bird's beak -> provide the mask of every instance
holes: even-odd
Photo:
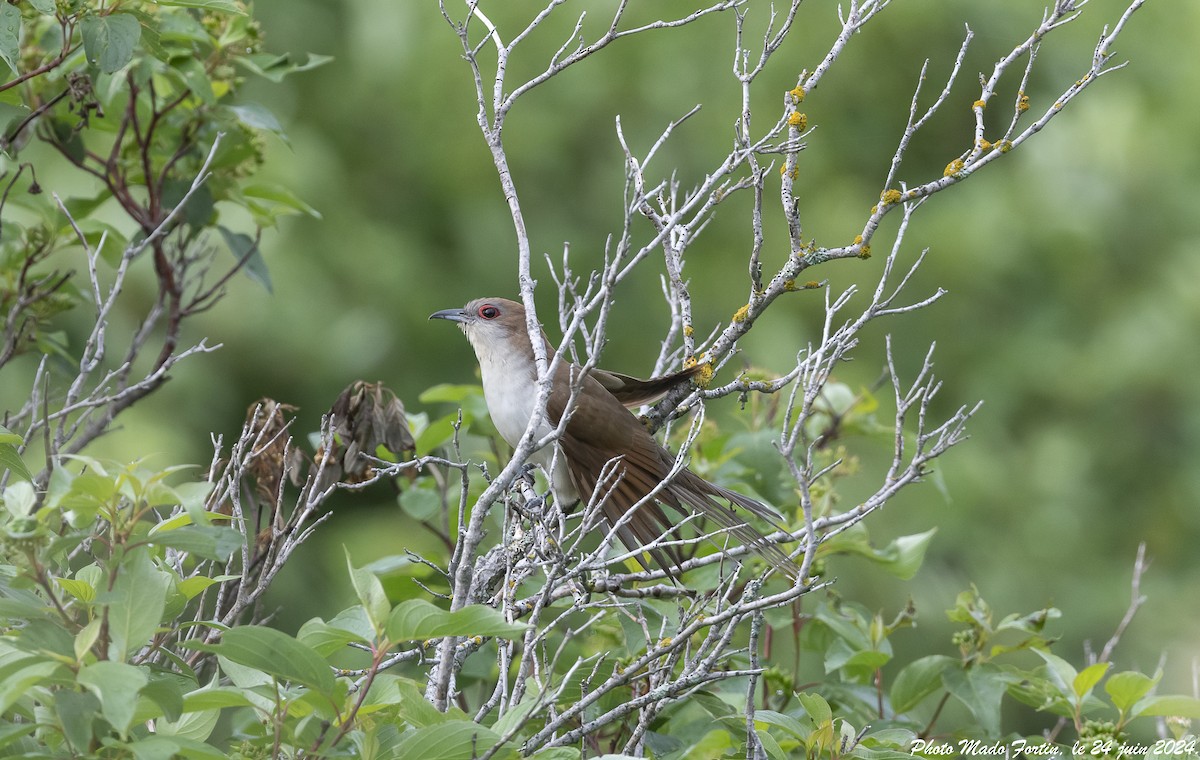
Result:
[[[430,320],[437,319],[443,319],[455,322],[462,323],[468,321],[468,316],[464,309],[459,308],[441,310],[434,313],[429,317]]]

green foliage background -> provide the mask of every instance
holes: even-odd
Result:
[[[888,325],[911,369],[933,339],[946,408],[985,399],[968,443],[940,462],[944,493],[932,484],[908,491],[870,524],[877,541],[938,527],[926,564],[911,582],[892,579],[853,559],[831,567],[840,594],[871,607],[896,611],[911,594],[920,613],[918,630],[896,642],[947,641],[950,628],[942,613],[972,580],[997,610],[1029,610],[1048,603],[1063,609],[1061,652],[1077,654],[1086,638],[1098,649],[1128,603],[1128,580],[1137,543],[1145,540],[1153,563],[1142,587],[1150,600],[1126,638],[1122,664],[1150,668],[1165,651],[1167,691],[1189,690],[1188,666],[1199,655],[1200,427],[1200,218],[1195,213],[1200,135],[1200,57],[1194,44],[1200,5],[1158,1],[1136,14],[1116,50],[1131,66],[1104,78],[1040,135],[998,165],[925,206],[909,234],[909,255],[932,248],[920,284],[951,291],[936,307]],[[217,355],[190,362],[166,388],[132,411],[103,447],[118,457],[161,451],[163,463],[208,461],[208,432],[235,433],[247,405],[264,395],[298,405],[310,430],[338,391],[354,378],[385,381],[416,412],[418,392],[438,382],[471,382],[474,360],[458,333],[425,321],[428,313],[486,294],[511,296],[516,291],[512,227],[474,120],[473,92],[453,35],[430,3],[292,0],[256,7],[272,50],[332,54],[334,63],[250,95],[276,112],[290,139],[269,145],[268,171],[320,211],[322,219],[297,218],[263,243],[275,293],[241,281],[226,305],[197,319],[190,329],[226,345]],[[605,236],[619,224],[622,162],[612,123],[618,113],[635,144],[646,145],[668,121],[702,101],[705,109],[680,130],[666,153],[686,185],[730,141],[732,19],[716,16],[679,35],[662,33],[624,42],[530,95],[508,125],[512,165],[529,215],[534,251],[557,257],[569,240],[576,271],[600,260]],[[923,59],[929,57],[931,90],[948,70],[968,22],[977,35],[949,107],[914,147],[907,166],[913,176],[929,176],[964,149],[974,77],[1036,25],[1042,2],[897,1],[856,40],[805,106],[814,132],[800,162],[807,234],[826,244],[846,242],[877,195]],[[339,545],[347,544],[359,564],[425,540],[407,525],[390,493],[376,492],[339,502],[332,522],[292,563],[276,594],[282,628],[343,608],[350,592]],[[734,206],[707,230],[688,260],[698,326],[720,323],[744,302],[744,256],[750,233]],[[653,324],[665,317],[653,262],[623,290],[605,366],[644,374],[657,347]],[[1030,92],[1036,110],[1083,72],[1102,23],[1117,17],[1119,2],[1093,0],[1082,20],[1046,44]],[[742,345],[746,363],[780,372],[821,313],[816,297],[802,293],[776,308]],[[773,64],[779,92],[760,93],[763,114],[826,51],[837,16],[831,0],[809,0],[795,35]],[[880,374],[882,327],[838,378],[853,387],[867,386]],[[822,271],[838,287],[876,277],[879,259],[840,262]],[[863,456],[862,490],[872,482],[874,442],[849,438]],[[739,425],[734,404],[710,412],[727,425]],[[527,50],[512,78],[544,60]],[[763,23],[768,5],[751,0],[750,21]],[[554,307],[545,275],[541,304]],[[855,480],[848,480],[842,498],[855,499]]]

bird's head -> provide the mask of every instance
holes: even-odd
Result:
[[[480,358],[489,353],[503,350],[514,345],[529,345],[525,319],[525,310],[522,304],[505,298],[479,298],[471,301],[461,308],[440,310],[431,315],[429,319],[445,319],[457,323],[469,340]]]

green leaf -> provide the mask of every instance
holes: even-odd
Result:
[[[1110,667],[1110,663],[1104,662],[1099,662],[1090,666],[1079,672],[1073,680],[1072,687],[1075,695],[1080,700],[1087,696],[1095,686],[1104,676]]]
[[[243,270],[250,279],[258,283],[269,293],[274,293],[269,272],[260,250],[255,240],[244,233],[236,233],[223,226],[218,226],[219,231],[236,260],[241,264]]]
[[[1000,732],[1001,701],[1009,679],[1005,674],[992,665],[985,663],[971,669],[948,669],[943,672],[943,681],[951,694],[969,709],[987,736],[998,736]]]
[[[126,13],[112,13],[105,15],[93,14],[85,15],[80,24],[85,52],[89,63],[97,66],[105,73],[117,72],[131,61],[141,32],[140,24],[133,15]]]
[[[96,596],[96,590],[91,584],[79,579],[59,578],[55,578],[56,583],[75,598],[87,603],[94,601]]]
[[[141,649],[153,636],[164,613],[166,594],[171,582],[171,576],[155,568],[146,549],[142,548],[128,553],[122,563],[113,590],[97,596],[97,602],[108,605],[110,643],[109,658],[122,663],[128,655]]]
[[[80,669],[77,679],[78,683],[96,695],[100,701],[100,710],[104,717],[123,737],[127,731],[134,716],[138,693],[147,683],[147,673],[140,668],[125,663],[110,661],[99,661]]]
[[[811,726],[807,726],[795,717],[774,711],[768,710],[756,710],[754,716],[756,722],[778,727],[799,740],[805,741],[812,730]]]
[[[21,481],[6,487],[1,495],[4,507],[14,520],[21,520],[30,519],[37,500],[36,494],[31,483],[26,481]]]
[[[265,107],[256,103],[247,103],[242,105],[227,106],[228,110],[245,126],[252,129],[270,132],[280,137],[286,144],[287,138],[282,126],[273,113]]]
[[[296,73],[313,69],[332,61],[333,57],[315,54],[308,54],[306,63],[296,63],[289,54],[279,55],[261,53],[235,57],[234,62],[253,73],[275,83],[281,82],[289,74]]]
[[[797,695],[797,697],[804,709],[818,727],[832,720],[832,712],[826,700],[820,695],[814,692],[805,692]]]
[[[219,654],[234,663],[261,671],[280,680],[303,684],[325,695],[331,694],[334,688],[335,680],[332,670],[322,657],[310,647],[283,632],[262,626],[241,626],[225,631],[216,644],[204,644],[197,642],[184,642],[185,646]]]
[[[210,709],[201,711],[189,712],[182,715],[175,721],[161,720],[156,723],[156,732],[160,735],[185,738],[200,741],[206,740],[215,728],[222,712],[218,709]]]
[[[70,745],[79,754],[86,754],[93,736],[92,724],[99,711],[100,703],[90,692],[79,692],[66,689],[55,692],[54,707],[65,737]]]
[[[30,5],[35,8],[38,12],[44,15],[54,15],[56,11],[56,5],[55,0],[30,0]]]
[[[499,742],[500,735],[472,721],[448,721],[407,732],[403,734],[393,753],[396,760],[458,760],[482,753]]]
[[[1161,677],[1161,673],[1152,678],[1136,671],[1124,671],[1111,676],[1105,684],[1105,690],[1111,699],[1115,707],[1123,713],[1128,711],[1157,684]]]
[[[234,0],[153,0],[154,4],[165,6],[186,7],[214,11],[233,13],[240,15],[247,15],[246,11]]]
[[[303,624],[297,634],[297,639],[311,648],[323,657],[327,657],[331,654],[342,649],[349,643],[366,643],[370,640],[345,629],[334,626],[318,618],[314,618]]]
[[[932,655],[910,662],[896,675],[891,687],[890,696],[893,710],[898,714],[903,714],[914,708],[924,699],[942,688],[942,674],[948,669],[959,666],[956,659],[942,655]]]
[[[173,529],[151,533],[147,540],[157,546],[168,547],[187,552],[198,557],[225,563],[234,551],[242,547],[242,535],[234,529],[227,526],[209,525],[189,525]]]
[[[1163,695],[1161,696],[1151,696],[1142,700],[1135,705],[1132,714],[1136,716],[1176,716],[1193,719],[1200,719],[1200,699],[1179,695]]]
[[[1074,667],[1067,661],[1046,651],[1037,649],[1032,650],[1046,662],[1046,668],[1050,681],[1063,697],[1070,701],[1074,693],[1073,685],[1078,674]]]
[[[59,674],[59,670],[66,670],[59,662],[38,657],[24,657],[14,662],[4,662],[3,676],[0,680],[0,714],[4,714],[15,701],[26,694],[29,688],[42,683]]]
[[[317,219],[321,218],[320,213],[315,209],[286,188],[278,185],[258,184],[251,184],[241,187],[241,192],[244,197],[263,201],[268,201],[283,209],[288,213],[302,213]],[[270,211],[272,215],[279,215],[279,211],[272,209]]]
[[[6,470],[10,470],[18,477],[32,482],[33,478],[16,448],[21,445],[21,437],[4,426],[0,424],[0,475]],[[5,4],[4,8],[12,8],[13,6]],[[3,10],[0,8],[0,16],[3,16]],[[0,26],[4,23],[0,19]]]
[[[17,71],[17,65],[20,55],[20,47],[19,43],[21,22],[21,13],[18,8],[5,2],[0,8],[0,56],[15,74]]]
[[[442,498],[436,489],[438,485],[430,479],[425,479],[406,487],[397,500],[404,512],[416,520],[423,521],[429,520],[438,514],[442,505]]]
[[[452,413],[444,416],[428,425],[417,438],[415,444],[416,456],[426,456],[434,450],[450,442],[454,435],[454,429],[458,419],[458,413]]]
[[[386,593],[378,577],[368,571],[354,567],[348,549],[343,547],[353,587],[368,616],[374,630],[378,633],[382,633],[387,625],[391,610],[391,606]]]
[[[447,612],[422,599],[415,599],[401,603],[393,610],[387,625],[387,634],[392,641],[404,641],[423,640],[448,636],[494,636],[510,638],[523,634],[527,629],[526,625],[507,622],[501,613],[489,607],[478,605],[469,606],[455,612]]]

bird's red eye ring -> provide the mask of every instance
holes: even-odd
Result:
[[[500,314],[500,310],[496,307],[490,304],[485,304],[478,309],[478,313],[480,317],[486,320],[496,319]]]

